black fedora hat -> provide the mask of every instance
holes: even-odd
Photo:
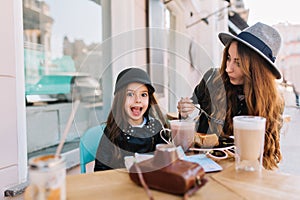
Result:
[[[236,36],[228,33],[219,33],[219,38],[225,46],[233,40],[233,39],[244,44],[256,52],[270,64],[270,68],[271,72],[275,75],[276,79],[281,79],[281,74],[275,64],[275,60],[280,48],[281,44],[281,37],[277,30],[270,26],[259,22],[245,29],[240,33]]]

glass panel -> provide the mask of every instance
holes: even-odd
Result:
[[[72,101],[71,79],[77,76],[93,76],[93,69],[90,68],[91,65],[99,67],[99,63],[101,63],[101,58],[94,59],[94,63],[89,59],[88,65],[86,62],[87,58],[92,50],[102,41],[102,33],[101,6],[93,1],[89,0],[63,0],[59,1],[47,0],[43,1],[33,0],[23,0],[23,7],[24,33],[24,50],[26,95],[28,103],[35,100],[41,101],[43,96],[45,101]],[[91,77],[99,81],[99,88],[101,82],[98,77]],[[90,69],[83,69],[86,65]],[[81,64],[85,61],[85,66]],[[35,95],[39,95],[38,99]]]
[[[102,8],[99,1],[91,0],[61,0],[57,1],[49,0],[23,0],[24,53],[25,71],[26,99],[27,107],[26,111],[27,119],[27,140],[29,157],[46,152],[39,152],[45,149],[55,147],[58,143],[64,132],[73,107],[73,102],[76,98],[80,100],[80,105],[76,111],[74,121],[68,133],[65,146],[72,146],[69,148],[74,148],[74,140],[78,148],[78,139],[86,129],[92,126],[98,125],[101,120],[102,98],[102,89],[101,78],[94,72],[101,71],[102,54],[97,46],[102,42]],[[67,144],[73,142],[73,146]],[[53,152],[53,149],[47,152]]]

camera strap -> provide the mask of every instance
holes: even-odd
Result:
[[[137,163],[135,161],[134,165],[138,174],[139,180],[147,194],[150,200],[154,200],[154,198],[148,186],[145,181],[141,170]]]

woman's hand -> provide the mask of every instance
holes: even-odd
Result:
[[[182,99],[178,102],[177,107],[179,113],[182,118],[187,118],[189,114],[190,114],[194,111],[195,107],[194,104],[193,104],[191,99],[187,97],[183,98],[180,98]]]

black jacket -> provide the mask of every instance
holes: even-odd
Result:
[[[108,136],[109,135],[109,131],[107,127],[105,128],[104,133],[100,141],[96,155],[94,171],[109,170],[107,169],[125,168],[124,159],[125,156],[133,156],[135,152],[140,153],[153,153],[155,150],[156,144],[165,143],[160,136],[160,131],[162,130],[162,126],[160,122],[156,119],[150,118],[143,127],[134,127],[130,126],[125,130],[120,130],[120,133],[114,142],[111,141]]]
[[[194,104],[199,104],[202,109],[210,116],[212,112],[212,103],[217,104],[220,102],[212,102],[217,99],[213,95],[218,95],[218,91],[223,88],[225,91],[228,86],[224,86],[224,84],[222,80],[217,81],[213,81],[219,73],[219,68],[212,68],[205,73],[202,79],[199,84],[195,87],[192,98]],[[230,84],[229,88],[230,86],[235,91],[234,104],[233,112],[234,112],[233,116],[242,115],[248,115],[247,107],[243,90],[243,85],[234,85]],[[201,114],[198,121],[198,125],[197,132],[210,134],[211,132],[208,126],[217,126],[214,120],[209,120],[205,114]],[[227,122],[225,121],[223,127],[223,132],[230,135],[233,133],[227,133]],[[225,116],[224,117],[219,120],[224,120]],[[212,130],[216,130],[216,128],[212,128]],[[223,96],[226,98],[226,95]],[[228,98],[227,101],[228,103]],[[223,105],[226,106],[228,105]]]

